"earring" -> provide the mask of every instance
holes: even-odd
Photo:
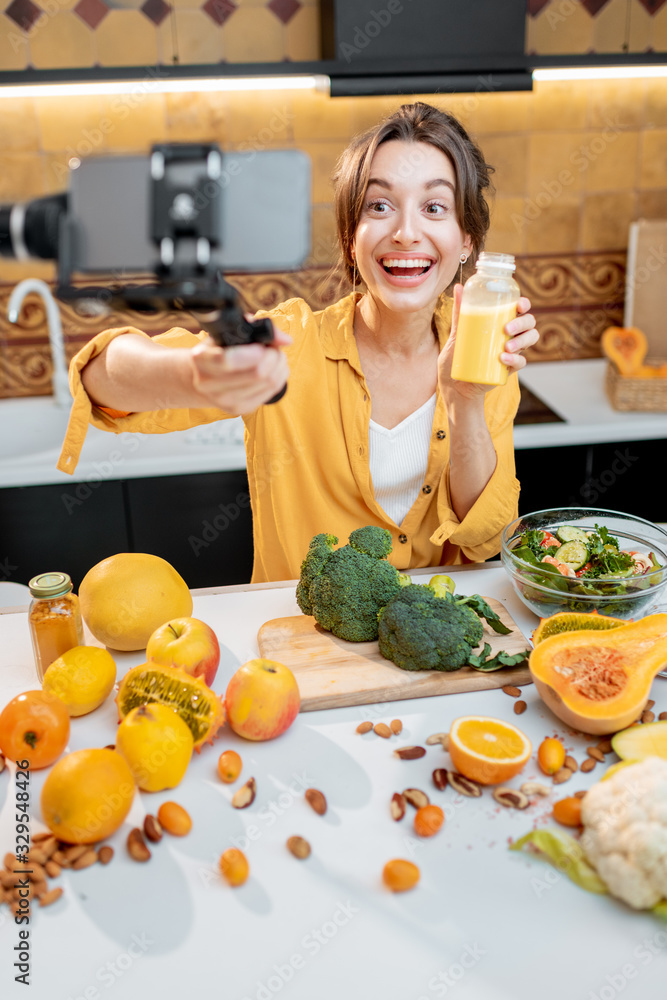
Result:
[[[462,272],[463,266],[467,261],[469,255],[463,252],[460,255],[460,282],[462,285],[463,279]]]

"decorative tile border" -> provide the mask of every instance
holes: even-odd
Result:
[[[599,339],[606,326],[622,324],[625,275],[625,251],[602,253],[517,256],[517,278],[524,294],[530,298],[541,334],[540,343],[528,354],[531,362],[575,358],[600,356]],[[18,324],[10,324],[6,318],[11,285],[0,283],[0,397],[50,394],[51,364],[45,311],[41,299],[32,295],[27,297]],[[249,310],[273,307],[291,297],[303,297],[316,309],[323,308],[351,290],[330,267],[319,267],[297,272],[228,276],[241,294]],[[95,334],[110,326],[132,325],[154,334],[178,325],[197,332],[199,325],[188,314],[168,313],[159,316],[117,312],[111,317],[86,316],[68,303],[60,304],[68,360]],[[92,282],[79,282],[79,287],[92,286]]]

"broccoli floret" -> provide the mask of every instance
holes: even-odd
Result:
[[[311,539],[308,553],[302,565],[296,596],[298,605],[305,614],[313,615],[320,626],[342,639],[358,642],[378,639],[378,613],[401,588],[400,573],[385,559],[391,551],[391,535],[388,530],[374,526],[366,526],[350,533],[348,544],[334,550],[335,536],[322,534]]]
[[[296,598],[298,605],[305,615],[314,615],[309,596],[309,589],[312,582],[321,572],[324,566],[334,550],[334,546],[338,543],[338,538],[331,534],[322,533],[316,535],[310,540],[308,552],[301,566],[299,582],[296,591]]]
[[[458,605],[451,594],[441,598],[428,586],[410,584],[392,598],[379,615],[379,646],[381,654],[401,668],[408,670],[430,670],[453,671],[465,665],[474,647],[478,645],[483,636],[483,626],[477,614],[465,604]]]

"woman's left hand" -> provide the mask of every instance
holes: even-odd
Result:
[[[528,298],[520,297],[517,304],[517,317],[506,324],[505,331],[511,336],[505,345],[505,349],[500,355],[500,361],[508,367],[511,372],[520,370],[527,364],[523,352],[534,345],[539,340],[539,334],[537,330],[535,317],[530,313],[531,304]]]
[[[482,400],[486,393],[496,387],[492,385],[463,382],[451,378],[451,368],[454,351],[463,286],[457,283],[453,291],[453,309],[450,335],[440,354],[438,367],[440,390],[447,403],[459,400]],[[499,356],[500,361],[508,367],[510,373],[518,371],[527,364],[523,352],[539,340],[535,317],[529,312],[531,304],[528,298],[520,297],[517,304],[517,316],[505,325],[509,338],[505,345],[505,350]]]

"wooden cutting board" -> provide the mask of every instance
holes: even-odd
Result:
[[[488,673],[465,667],[453,672],[402,670],[380,654],[377,642],[354,643],[339,639],[318,626],[313,617],[301,615],[271,620],[262,625],[258,633],[258,642],[261,656],[281,662],[290,668],[296,677],[301,697],[301,711],[307,711],[469,691],[493,689],[508,685],[524,685],[531,682],[528,666],[514,667]],[[504,623],[513,631],[507,635],[498,635],[484,623],[484,642],[488,642],[494,653],[503,650],[513,655],[531,646],[504,607],[495,599],[485,598]]]

